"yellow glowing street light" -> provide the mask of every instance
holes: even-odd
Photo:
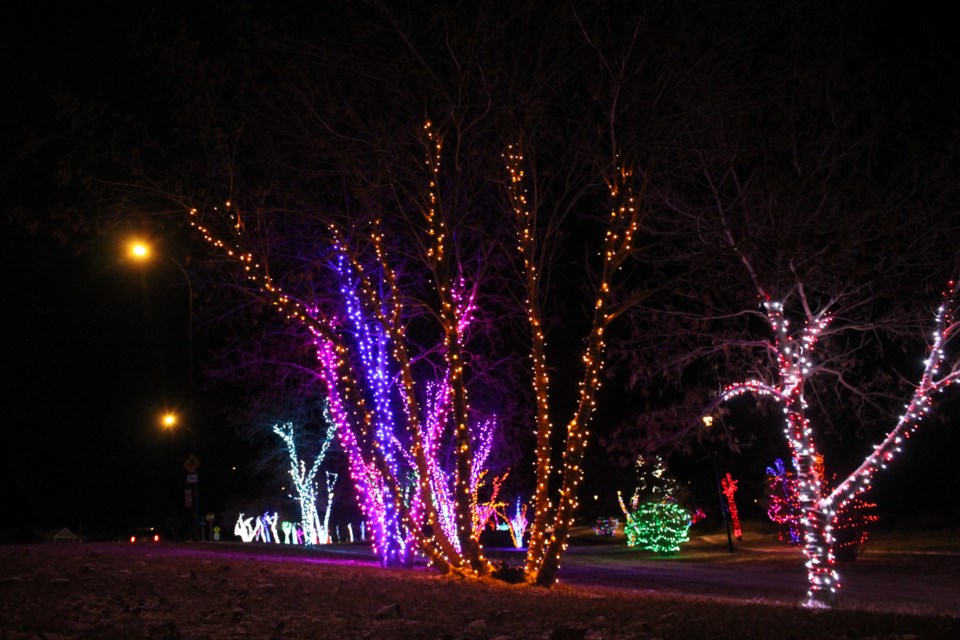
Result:
[[[196,457],[196,434],[191,424],[194,417],[191,412],[193,408],[192,404],[194,383],[193,348],[193,291],[191,279],[183,264],[172,257],[163,253],[154,253],[150,244],[142,240],[132,239],[127,242],[127,253],[131,260],[142,263],[151,262],[159,259],[172,263],[181,273],[187,286],[188,310],[187,333],[187,372],[188,376],[187,393],[187,418],[185,428],[192,441],[192,451],[184,465],[188,472],[187,480],[189,497],[187,507],[192,507],[194,524],[190,528],[199,527],[199,539],[203,539],[203,525],[199,519],[199,497],[197,467],[199,463]],[[161,427],[164,431],[180,430],[181,426],[180,416],[169,410],[159,418]]]
[[[137,260],[145,260],[150,257],[150,246],[140,241],[134,241],[129,244],[128,252],[130,256]]]
[[[187,340],[188,344],[188,396],[192,396],[193,385],[193,296],[192,281],[185,267],[181,262],[170,256],[163,253],[155,254],[151,245],[146,241],[139,239],[129,239],[127,243],[127,252],[130,258],[138,262],[143,263],[155,260],[155,255],[159,255],[159,260],[165,260],[175,266],[180,272],[187,286],[188,318]],[[188,405],[192,399],[192,398],[188,398]]]
[[[161,426],[166,430],[170,430],[174,428],[178,425],[179,420],[177,414],[170,412],[165,412],[161,417]]]

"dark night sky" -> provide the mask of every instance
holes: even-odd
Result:
[[[0,432],[0,484],[3,495],[0,534],[15,527],[70,527],[75,531],[114,538],[130,527],[151,525],[175,531],[183,520],[184,461],[192,448],[192,439],[187,433],[169,434],[158,429],[158,417],[166,408],[184,408],[187,396],[188,330],[187,288],[182,274],[168,262],[139,267],[126,260],[119,239],[111,241],[71,238],[67,245],[53,239],[59,226],[42,214],[35,225],[13,210],[2,230],[2,271],[8,284],[4,298],[5,372],[2,395],[9,420]],[[40,211],[47,204],[57,157],[31,154],[33,144],[59,149],[62,124],[56,121],[55,97],[67,92],[113,95],[129,106],[138,92],[124,81],[136,75],[136,65],[130,62],[126,40],[141,8],[118,2],[112,11],[104,4],[99,11],[70,4],[52,11],[40,6],[18,6],[4,19],[2,43],[4,97],[0,101],[8,134],[18,146],[28,141],[25,155],[8,154],[2,162],[2,206],[23,205]],[[221,411],[198,412],[197,445],[201,459],[201,507],[215,509],[237,494],[235,464],[242,472],[248,459],[244,444],[226,430]],[[203,358],[203,339],[196,338],[192,345],[197,362]],[[204,398],[197,375],[196,405]]]
[[[5,282],[3,323],[5,331],[3,401],[7,421],[0,431],[0,493],[3,497],[0,533],[18,525],[64,526],[101,535],[118,535],[126,527],[176,520],[182,513],[183,461],[190,446],[186,437],[160,433],[155,421],[162,408],[185,402],[188,343],[186,296],[182,275],[168,265],[154,274],[132,268],[123,260],[122,247],[106,243],[90,245],[80,256],[48,236],[44,224],[36,236],[15,225],[5,225],[0,233],[0,261]],[[110,19],[79,7],[42,22],[36,15],[8,21],[3,53],[14,65],[6,84],[41,93],[46,83],[108,85],[113,74],[130,72],[112,65],[122,36],[119,17]],[[877,482],[880,493],[904,509],[930,513],[941,496],[952,501],[952,518],[960,517],[960,473],[951,466],[955,451],[960,450],[960,431],[954,423],[926,425],[903,460]],[[202,504],[226,512],[250,486],[250,477],[238,478],[230,467],[248,468],[249,452],[239,439],[228,432],[221,412],[214,409],[206,417],[200,439]],[[33,120],[51,116],[45,107],[27,114],[28,99],[5,105],[12,117]],[[36,188],[36,198],[43,200],[42,187],[28,183],[3,186],[21,196]],[[687,463],[697,481],[710,482],[710,468]],[[924,32],[906,33],[910,40],[924,46]],[[202,360],[204,343],[194,342],[194,354]],[[956,401],[947,410],[959,419]],[[588,476],[585,493],[591,493],[593,481]],[[909,50],[907,41],[901,40],[896,47]],[[748,464],[731,459],[731,467]]]
[[[122,246],[108,246],[78,256],[49,238],[36,237],[8,228],[3,235],[2,264],[8,283],[4,334],[9,337],[4,360],[8,381],[2,386],[8,418],[2,437],[0,472],[4,489],[3,529],[22,522],[49,527],[62,525],[108,535],[130,526],[161,524],[179,518],[185,472],[182,465],[193,443],[187,434],[161,432],[157,418],[166,408],[184,408],[187,396],[188,328],[187,289],[182,275],[172,265],[157,264],[146,270],[123,259]],[[245,469],[244,446],[225,429],[222,414],[198,412],[198,446],[201,454],[202,506],[221,506],[231,493],[232,465]],[[193,342],[198,359],[203,358],[203,342]],[[196,396],[201,401],[204,393],[198,382]]]

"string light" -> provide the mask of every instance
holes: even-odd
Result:
[[[605,537],[614,536],[620,524],[619,519],[615,517],[603,517],[596,520],[593,526],[593,530],[596,535]]]
[[[674,501],[670,500],[645,502],[628,511],[623,502],[622,497],[618,492],[618,499],[626,518],[624,529],[628,546],[638,546],[662,555],[678,552],[681,545],[689,540],[689,528],[692,522],[689,512]]]
[[[432,363],[440,374],[430,380],[438,385],[429,407],[422,407],[425,383],[415,377],[406,344],[408,328],[396,277],[384,246],[379,221],[372,222],[367,240],[374,259],[361,259],[336,225],[328,228],[334,250],[331,267],[337,276],[338,309],[323,308],[293,298],[276,285],[263,263],[236,243],[226,243],[199,222],[198,210],[191,210],[191,223],[211,245],[239,263],[243,273],[283,317],[304,327],[312,335],[317,358],[317,375],[326,388],[329,407],[364,520],[371,530],[374,549],[384,564],[407,561],[417,551],[442,572],[454,571],[462,575],[483,575],[493,571],[478,542],[483,509],[477,497],[488,433],[495,425],[471,410],[465,366],[470,325],[475,315],[477,284],[465,276],[450,244],[453,239],[440,198],[442,141],[429,122],[423,127],[427,150],[425,165],[429,177],[424,210],[423,263],[429,268],[442,340],[430,353],[442,356],[442,364]],[[608,185],[613,203],[603,246],[591,326],[582,357],[584,367],[576,407],[567,424],[556,505],[551,501],[551,441],[554,427],[550,418],[545,336],[542,325],[535,214],[530,208],[522,182],[522,155],[511,149],[507,160],[518,230],[518,251],[524,262],[527,315],[531,326],[533,383],[536,399],[536,477],[525,574],[530,581],[549,586],[555,581],[561,554],[566,549],[578,504],[577,494],[591,421],[601,383],[605,349],[604,331],[621,310],[612,304],[613,278],[633,252],[632,242],[639,225],[638,195],[628,187],[631,172],[620,169]],[[228,202],[224,211],[238,239],[245,228],[238,208]],[[451,443],[452,468],[442,467],[441,443]]]
[[[775,460],[774,467],[767,467],[766,472],[769,491],[769,500],[767,513],[770,520],[779,525],[781,529],[778,534],[779,541],[789,544],[799,544],[801,540],[801,525],[802,511],[797,492],[794,474],[786,469],[783,460],[779,458]]]
[[[514,514],[507,519],[511,539],[515,548],[519,549],[523,547],[523,542],[527,527],[529,523],[527,516],[527,505],[522,502],[521,498],[518,497],[515,503]]]
[[[300,507],[302,528],[308,544],[326,544],[329,540],[329,521],[334,495],[333,490],[337,475],[330,472],[326,473],[326,488],[327,494],[325,514],[322,522],[318,513],[316,477],[336,432],[336,425],[329,412],[329,407],[325,405],[323,414],[327,427],[320,449],[309,469],[299,457],[294,436],[294,427],[292,423],[278,424],[273,427],[273,431],[286,445],[290,466],[290,473]]]
[[[733,480],[731,474],[727,473],[721,480],[722,493],[725,497],[727,502],[727,506],[733,528],[733,534],[737,540],[742,540],[742,530],[737,508],[734,496],[737,490],[737,481]]]
[[[950,281],[934,318],[934,329],[922,375],[910,401],[892,429],[855,470],[830,490],[825,484],[811,425],[805,415],[804,384],[813,367],[811,359],[820,337],[832,319],[826,310],[808,317],[798,331],[792,331],[780,302],[766,300],[764,308],[773,337],[770,347],[779,365],[776,383],[768,384],[758,380],[749,380],[728,386],[721,393],[721,401],[747,393],[770,397],[782,404],[784,415],[784,430],[790,450],[795,474],[791,481],[799,504],[809,588],[804,606],[814,608],[833,607],[841,585],[835,568],[835,537],[833,532],[840,512],[870,488],[872,479],[901,450],[903,442],[917,429],[922,419],[929,411],[934,396],[960,379],[960,368],[941,374],[940,367],[945,358],[945,342],[958,331],[952,317],[958,292],[957,281]]]
[[[508,189],[517,229],[517,248],[523,263],[525,302],[531,338],[532,383],[536,402],[536,485],[532,501],[534,512],[525,564],[525,575],[528,581],[547,586],[554,583],[562,554],[568,544],[575,513],[579,505],[577,495],[582,476],[582,463],[589,437],[588,427],[596,406],[596,396],[600,387],[605,354],[604,331],[617,314],[610,304],[613,276],[631,256],[633,238],[639,226],[638,196],[628,186],[630,171],[620,169],[608,185],[613,205],[611,209],[602,251],[602,260],[591,325],[582,358],[584,366],[577,405],[566,427],[560,482],[556,505],[551,503],[552,450],[551,443],[554,426],[550,418],[549,391],[546,358],[546,340],[542,323],[540,276],[537,264],[541,258],[537,244],[536,211],[531,205],[524,183],[523,155],[517,146],[511,146],[503,156],[509,180]]]
[[[369,237],[375,259],[370,264],[354,254],[339,227],[328,227],[335,255],[330,265],[338,281],[339,311],[332,313],[293,299],[276,286],[260,262],[237,246],[229,246],[199,223],[196,210],[191,212],[192,223],[211,244],[242,264],[244,274],[286,318],[304,326],[313,336],[318,365],[317,374],[327,389],[330,416],[348,461],[348,468],[366,524],[370,525],[374,549],[383,564],[410,562],[411,554],[421,552],[441,571],[456,570],[476,575],[492,571],[476,539],[490,506],[477,500],[497,421],[472,415],[467,397],[464,364],[465,345],[476,310],[477,286],[449,268],[448,233],[439,205],[439,176],[442,142],[427,125],[425,131],[430,143],[427,163],[431,176],[425,220],[430,240],[425,257],[433,272],[443,335],[442,352],[445,366],[439,379],[425,382],[436,387],[426,408],[419,405],[417,388],[406,346],[406,323],[395,273],[390,267],[378,221],[374,221]],[[237,233],[242,235],[239,213],[227,207]],[[452,430],[455,444],[450,457],[445,450]],[[443,460],[454,460],[453,468],[445,468]]]
[[[677,503],[676,494],[680,486],[668,472],[664,460],[659,456],[646,458],[639,456],[635,462],[638,484],[630,500],[629,507],[625,504],[621,492],[618,492],[618,502],[626,518],[624,526],[628,546],[639,546],[657,553],[673,553],[679,550],[680,545],[688,540],[688,532],[693,520],[690,512]]]

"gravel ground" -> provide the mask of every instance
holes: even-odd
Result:
[[[216,544],[77,544],[0,546],[0,640],[90,638],[465,638],[547,638],[551,640],[577,640],[679,638],[842,638],[863,637],[909,640],[917,638],[960,638],[960,617],[852,612],[813,612],[761,600],[745,603],[721,597],[660,593],[630,585],[579,585],[570,580],[549,590],[491,581],[470,581],[440,577],[427,569],[378,569],[361,552],[327,553],[322,557],[277,548]]]

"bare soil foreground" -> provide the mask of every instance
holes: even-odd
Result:
[[[353,547],[330,547],[317,552],[272,546],[223,543],[136,545],[118,543],[0,546],[0,640],[90,638],[284,638],[617,639],[692,638],[744,640],[752,638],[868,638],[898,640],[960,637],[960,555],[940,550],[879,548],[840,568],[847,578],[840,610],[811,612],[796,605],[804,590],[802,565],[795,552],[783,553],[758,544],[742,543],[735,554],[717,553],[716,541],[704,540],[676,558],[656,558],[614,543],[572,546],[558,586],[549,590],[499,582],[443,578],[426,569],[382,569],[375,566],[364,549]]]

